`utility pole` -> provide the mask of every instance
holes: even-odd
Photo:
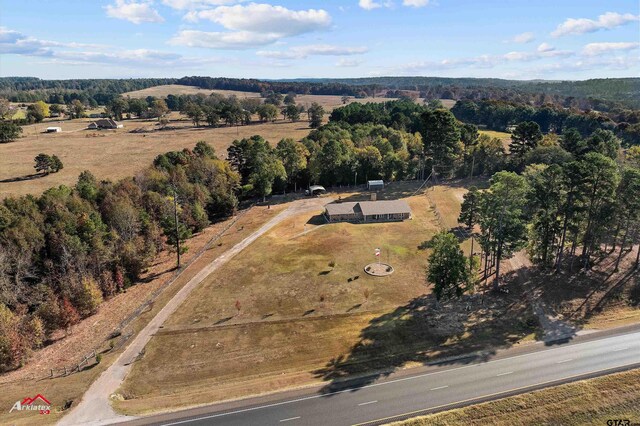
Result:
[[[474,170],[475,162],[475,153],[472,158],[472,165],[470,175],[470,179],[472,179]]]
[[[177,259],[177,268],[180,269],[181,265],[180,239],[179,232],[179,227],[177,207],[177,192],[174,186],[173,188],[174,194],[173,200],[174,202],[174,216],[175,228],[175,232]]]

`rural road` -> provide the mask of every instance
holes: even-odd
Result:
[[[114,363],[110,366],[96,379],[85,393],[80,403],[58,422],[59,426],[74,425],[94,425],[109,424],[130,419],[130,417],[122,416],[115,413],[110,404],[110,397],[120,386],[131,369],[133,363],[152,337],[169,317],[187,298],[192,291],[207,277],[248,246],[259,237],[284,220],[295,215],[308,211],[319,210],[325,204],[332,201],[332,198],[308,198],[295,201],[288,208],[281,212],[243,240],[218,257],[200,271],[185,285],[176,294],[136,336]]]
[[[595,376],[640,365],[640,332],[636,327],[634,331],[612,336],[610,332],[597,333],[598,336],[586,335],[578,341],[558,346],[531,345],[523,351],[509,350],[506,357],[498,356],[491,361],[444,367],[430,367],[417,374],[401,375],[358,388],[354,386],[348,389],[325,395],[317,392],[292,394],[287,398],[266,400],[258,398],[155,416],[128,422],[126,426],[143,425],[241,426],[260,425],[283,425],[290,426],[380,424],[424,413],[485,400],[586,377]]]

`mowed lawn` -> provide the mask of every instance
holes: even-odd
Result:
[[[471,301],[478,308],[468,312],[464,303],[452,303],[441,311],[433,311],[431,288],[425,281],[428,251],[417,248],[440,229],[425,191],[412,195],[418,185],[394,184],[387,195],[405,197],[412,208],[414,220],[396,223],[360,224],[339,223],[323,225],[316,211],[291,218],[264,235],[205,281],[173,315],[147,346],[144,356],[135,366],[120,391],[122,398],[115,403],[116,408],[127,413],[144,413],[162,408],[169,409],[273,391],[289,387],[321,383],[331,388],[335,380],[372,371],[390,371],[418,364],[434,357],[475,350],[486,345],[511,345],[532,331],[521,327],[528,314],[525,308],[503,308],[519,304],[518,293],[491,303],[491,310],[481,306],[479,297]],[[391,276],[380,278],[369,277],[363,270],[366,264],[375,261],[374,251],[377,246],[382,250],[381,261],[390,263],[396,270]],[[454,203],[459,205],[457,189],[436,191],[444,211],[455,211]],[[363,194],[342,194],[342,199],[363,199]],[[509,310],[510,317],[497,319],[496,312]]]
[[[481,134],[485,134],[491,137],[492,138],[497,138],[501,140],[505,149],[506,152],[509,152],[509,146],[511,142],[511,133],[489,130],[479,130],[480,135]]]

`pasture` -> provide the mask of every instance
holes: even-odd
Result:
[[[197,141],[204,140],[214,147],[219,156],[226,157],[226,150],[233,140],[260,134],[274,144],[286,137],[300,139],[306,136],[310,130],[307,121],[292,122],[281,120],[271,123],[258,123],[235,127],[227,126],[215,128],[205,127],[197,128],[177,113],[171,113],[170,130],[159,130],[156,120],[123,120],[124,129],[94,131],[85,129],[91,119],[48,121],[23,127],[23,136],[16,141],[0,145],[0,198],[29,194],[38,194],[51,187],[63,184],[74,185],[81,171],[90,170],[97,178],[115,180],[135,174],[150,164],[156,156],[168,151],[194,147]],[[40,153],[55,154],[62,159],[65,168],[57,173],[45,176],[34,173],[34,157]],[[61,126],[63,131],[49,134],[43,133],[47,126]],[[142,133],[131,133],[138,128]]]

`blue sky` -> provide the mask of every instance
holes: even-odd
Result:
[[[188,75],[270,78],[323,77],[361,77],[391,75],[412,75],[458,77],[486,77],[524,79],[575,79],[640,76],[640,3],[636,0],[537,0],[375,0],[315,1],[161,0],[0,0],[0,75],[64,78],[177,77]]]

